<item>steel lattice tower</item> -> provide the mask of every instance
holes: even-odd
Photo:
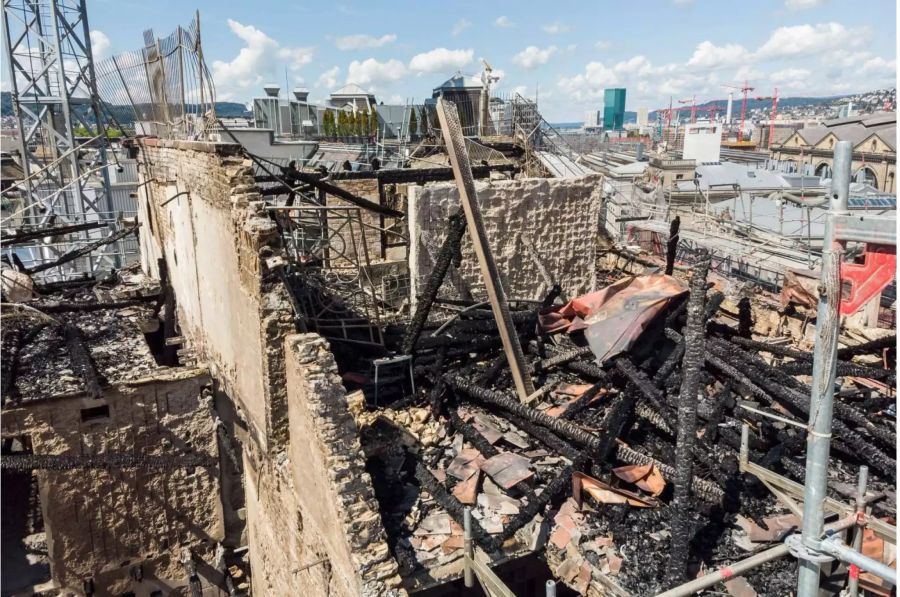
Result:
[[[22,167],[26,173],[24,218],[15,223],[29,228],[57,224],[109,221],[113,218],[107,157],[107,130],[97,90],[85,0],[3,0],[2,21],[4,50],[14,111],[19,131],[19,150]],[[97,253],[93,258],[85,256],[77,270],[91,272],[107,265],[118,265],[118,258]],[[65,246],[37,246],[41,259],[51,259],[65,251]],[[79,125],[93,132],[91,141],[77,145],[74,133]],[[97,238],[84,233],[82,239]]]

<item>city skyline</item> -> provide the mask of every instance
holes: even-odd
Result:
[[[338,5],[285,5],[269,0],[249,4],[199,2],[205,55],[214,76],[220,100],[247,102],[268,82],[309,88],[311,100],[322,101],[330,91],[350,82],[369,88],[388,104],[429,97],[432,89],[457,71],[478,76],[484,57],[501,77],[496,90],[537,95],[551,120],[579,120],[587,110],[600,108],[605,87],[628,88],[628,111],[643,106],[653,109],[696,95],[699,102],[728,95],[722,84],[749,81],[759,95],[770,95],[776,85],[782,95],[838,95],[895,85],[895,4],[882,1],[867,4],[867,11],[849,11],[837,2],[822,0],[782,0],[757,3],[743,14],[725,20],[717,3],[680,0],[661,2],[653,7],[616,5],[614,10],[581,2],[555,3],[553,17],[536,3],[524,11],[522,4],[498,3],[488,11],[476,3],[458,2],[448,6],[430,6],[427,14],[409,2],[395,2],[388,7],[349,1]],[[127,1],[96,0],[88,5],[94,47],[99,58],[139,47],[144,24],[153,26],[159,36],[190,20],[194,6],[169,1],[151,5]],[[878,26],[888,14],[891,27]],[[134,17],[122,22],[122,9]],[[587,15],[605,26],[590,25]]]

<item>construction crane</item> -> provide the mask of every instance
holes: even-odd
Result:
[[[770,150],[772,143],[772,139],[774,135],[774,125],[777,113],[778,95],[778,91],[775,87],[773,96],[756,97],[755,99],[759,101],[770,99],[772,100],[772,107],[770,117],[768,142],[767,147]]]
[[[754,88],[749,86],[747,81],[745,81],[743,86],[733,85],[723,85],[723,87],[727,88],[740,90],[743,94],[741,113],[740,128],[738,134],[738,141],[743,141],[743,136],[749,92],[754,90]]]
[[[707,109],[708,117],[710,121],[711,122],[715,122],[716,115],[718,110],[718,108],[716,104],[712,104],[712,106]]]
[[[696,95],[689,99],[679,100],[678,101],[679,104],[691,104],[691,118],[690,122],[695,124],[696,120]]]

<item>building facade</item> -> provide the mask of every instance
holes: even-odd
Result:
[[[604,91],[604,128],[608,130],[622,130],[624,126],[625,105],[626,97],[626,89],[622,88],[611,88]]]
[[[896,112],[858,116],[825,122],[820,126],[807,127],[794,132],[783,144],[773,145],[770,151],[770,158],[793,164],[793,171],[800,172],[808,171],[823,178],[831,178],[833,167],[833,149],[836,142],[845,140],[850,141],[854,146],[852,166],[854,181],[867,183],[878,190],[891,193],[896,191]]]

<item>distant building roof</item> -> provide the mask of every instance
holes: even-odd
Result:
[[[472,77],[468,77],[459,72],[456,73],[456,74],[434,89],[434,93],[439,93],[440,91],[457,90],[481,90],[483,86],[480,78]]]
[[[859,115],[827,121],[819,125],[800,129],[796,132],[810,145],[815,145],[831,133],[840,141],[849,141],[855,146],[872,135],[877,134],[892,150],[896,151],[896,113],[891,112],[866,115]]]
[[[357,96],[370,97],[374,98],[374,94],[367,91],[358,85],[353,83],[349,83],[330,94],[332,97],[337,96]]]
[[[743,190],[790,188],[794,186],[779,173],[742,164],[731,162],[721,162],[717,163],[702,163],[697,165],[695,171],[699,188],[705,190],[711,187],[720,187],[724,185],[737,184]],[[683,191],[690,191],[695,189],[694,180],[685,180],[676,182],[676,189]]]

